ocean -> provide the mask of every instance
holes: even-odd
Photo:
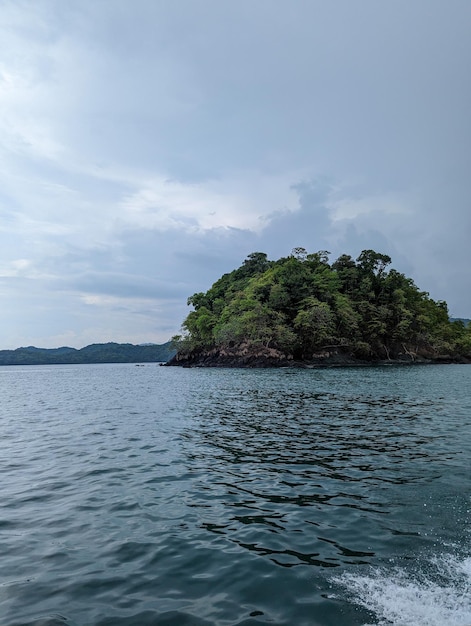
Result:
[[[471,626],[471,365],[446,365],[329,369],[189,369],[142,364],[0,367],[0,625],[5,626],[333,626]]]

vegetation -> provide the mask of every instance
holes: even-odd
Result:
[[[173,356],[175,352],[170,342],[159,345],[151,344],[143,345],[110,343],[92,344],[79,350],[68,347],[64,347],[53,349],[45,349],[33,347],[25,347],[14,350],[0,350],[0,365],[25,365],[58,364],[117,363],[165,362]]]
[[[202,354],[226,354],[239,350],[270,354],[294,360],[309,361],[326,355],[341,354],[368,361],[397,359],[412,360],[419,358],[471,358],[471,328],[460,320],[450,321],[446,302],[432,300],[427,293],[419,290],[412,279],[390,267],[390,256],[365,249],[356,260],[345,253],[331,264],[326,250],[310,254],[303,248],[295,248],[289,256],[271,262],[263,252],[251,253],[239,268],[223,276],[205,293],[196,293],[187,300],[193,308],[182,324],[182,334],[173,338],[178,361],[182,362]]]

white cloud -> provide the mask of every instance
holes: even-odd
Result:
[[[147,184],[124,199],[120,205],[123,210],[122,218],[134,228],[169,229],[176,228],[190,231],[195,231],[219,228],[230,228],[247,229],[258,232],[264,228],[266,218],[276,210],[292,211],[297,209],[297,197],[290,185],[294,175],[282,177],[270,177],[250,172],[240,174],[238,178],[233,177],[207,181],[197,184],[188,184],[162,178],[150,180]]]
[[[0,268],[0,277],[5,278],[9,278],[23,275],[27,274],[31,266],[31,261],[27,259],[18,259],[10,261]]]
[[[389,215],[402,216],[413,215],[413,207],[411,206],[410,199],[393,194],[385,193],[387,194],[370,195],[366,195],[358,197],[344,197],[337,200],[332,200],[330,204],[331,215],[334,221],[351,220],[355,220],[359,218],[369,218],[373,217],[380,220]]]

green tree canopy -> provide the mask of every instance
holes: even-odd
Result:
[[[394,269],[388,269],[392,258],[370,249],[362,251],[356,260],[344,253],[330,265],[328,251],[310,253],[298,246],[289,256],[271,262],[263,251],[251,253],[240,267],[223,276],[205,293],[195,293],[187,299],[192,309],[182,324],[183,333],[175,342],[180,353],[228,348],[242,344],[277,349],[290,358],[309,360],[323,350],[336,350],[371,359],[399,358],[404,356],[471,355],[471,327],[459,322],[450,322],[446,303],[432,300],[428,293],[419,290],[414,281]]]

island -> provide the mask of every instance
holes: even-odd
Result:
[[[299,246],[288,256],[272,261],[262,252],[251,252],[239,268],[220,277],[206,293],[198,292],[187,299],[192,308],[182,325],[181,333],[171,339],[176,353],[166,364],[189,367],[214,366],[236,367],[337,366],[368,365],[388,363],[471,363],[471,326],[463,320],[450,320],[447,303],[433,300],[428,293],[420,290],[411,278],[390,267],[391,259],[388,255],[364,249],[356,260],[346,253],[330,264],[328,251],[309,253]]]

